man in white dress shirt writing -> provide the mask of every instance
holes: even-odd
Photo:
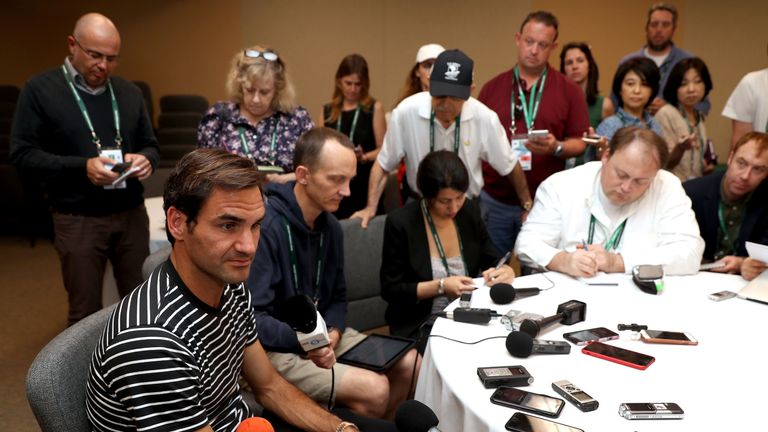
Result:
[[[662,264],[666,274],[676,275],[697,273],[704,247],[690,202],[677,177],[662,169],[668,157],[668,152],[663,140],[651,131],[636,127],[628,127],[619,130],[609,144],[609,151],[598,161],[552,175],[538,189],[533,208],[518,237],[515,249],[522,263],[579,277],[591,277],[599,271],[609,273],[629,273],[634,266],[644,264]]]

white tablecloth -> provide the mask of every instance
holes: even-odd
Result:
[[[706,273],[685,277],[665,277],[666,291],[659,297],[643,293],[627,277],[617,286],[588,286],[564,275],[547,273],[556,286],[536,296],[517,300],[509,305],[492,305],[487,287],[474,291],[472,307],[489,307],[503,313],[511,309],[537,313],[546,316],[554,315],[558,304],[573,299],[587,302],[586,321],[570,326],[557,324],[542,331],[540,339],[561,340],[564,332],[603,326],[616,330],[618,322],[646,324],[650,329],[690,332],[699,342],[698,346],[648,344],[631,338],[629,332],[618,332],[622,338],[607,343],[654,356],[657,360],[647,370],[641,371],[583,354],[574,344],[569,355],[533,355],[524,359],[514,358],[506,351],[504,338],[492,339],[473,345],[466,345],[433,336],[440,335],[469,342],[492,336],[505,336],[509,334],[496,318],[486,325],[460,323],[440,318],[435,323],[423,361],[416,390],[416,398],[432,408],[440,420],[440,431],[505,431],[504,425],[515,410],[490,403],[491,389],[485,389],[476,375],[476,367],[522,365],[534,376],[534,383],[522,389],[557,396],[551,387],[551,382],[567,379],[599,401],[599,409],[585,414],[568,402],[556,421],[590,431],[711,431],[766,430],[768,367],[765,331],[768,327],[768,306],[736,298],[720,302],[709,301],[707,294],[725,289],[737,291],[747,283],[739,276]],[[626,420],[618,415],[618,406],[624,402],[677,402],[685,412],[684,420]],[[540,274],[535,282],[517,278],[515,286],[546,285]]]

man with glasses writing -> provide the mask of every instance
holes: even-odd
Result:
[[[69,300],[68,321],[70,325],[101,308],[102,284],[107,258],[112,263],[119,293],[122,297],[142,282],[141,265],[148,254],[149,224],[143,201],[143,188],[140,181],[151,176],[158,157],[158,148],[141,91],[129,81],[111,76],[118,63],[121,41],[115,25],[105,16],[93,13],[80,17],[67,41],[70,54],[60,66],[29,79],[19,98],[11,134],[11,156],[15,165],[43,183],[53,210],[55,246],[61,260],[63,277]]]
[[[555,16],[545,10],[529,13],[523,22],[519,32],[514,35],[517,48],[517,65],[487,82],[481,90],[478,99],[497,113],[524,171],[531,196],[535,194],[538,185],[551,174],[565,169],[565,159],[583,154],[586,144],[580,139],[590,126],[585,96],[578,86],[548,64],[549,55],[557,48],[558,22]],[[501,254],[513,247],[524,216],[531,210],[532,201],[521,201],[506,181],[487,164],[483,163],[484,186],[480,196],[481,209],[492,241]]]
[[[631,126],[620,129],[610,141],[608,151],[604,152],[600,161],[595,161],[553,175],[543,182],[537,192],[533,209],[522,228],[515,248],[521,263],[578,277],[594,277],[597,272],[616,273],[630,273],[635,265],[650,264],[663,265],[665,274],[674,275],[694,274],[698,271],[704,245],[689,199],[676,176],[663,169],[668,158],[668,150],[663,139],[648,129]]]

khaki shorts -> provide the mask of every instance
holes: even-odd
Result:
[[[293,353],[267,352],[268,356],[275,369],[286,379],[315,401],[323,405],[328,403],[331,391],[331,370],[318,367],[309,359]],[[337,358],[358,343],[366,338],[366,335],[348,327],[344,332],[339,343],[334,351]],[[335,401],[336,392],[346,371],[355,367],[338,363],[333,366],[334,376],[334,388],[333,401]]]

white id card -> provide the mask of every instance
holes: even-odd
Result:
[[[512,141],[512,150],[516,155],[521,166],[524,171],[528,171],[532,170],[532,153],[525,145],[528,139],[527,136],[520,137],[522,138],[513,137],[511,141]]]
[[[122,151],[117,148],[102,148],[100,151],[100,156],[110,158],[114,160],[118,163],[124,162],[123,157]],[[115,184],[107,185],[103,185],[104,189],[123,189],[127,188],[125,180],[123,180]],[[111,170],[114,165],[110,164],[105,164],[105,169]]]

